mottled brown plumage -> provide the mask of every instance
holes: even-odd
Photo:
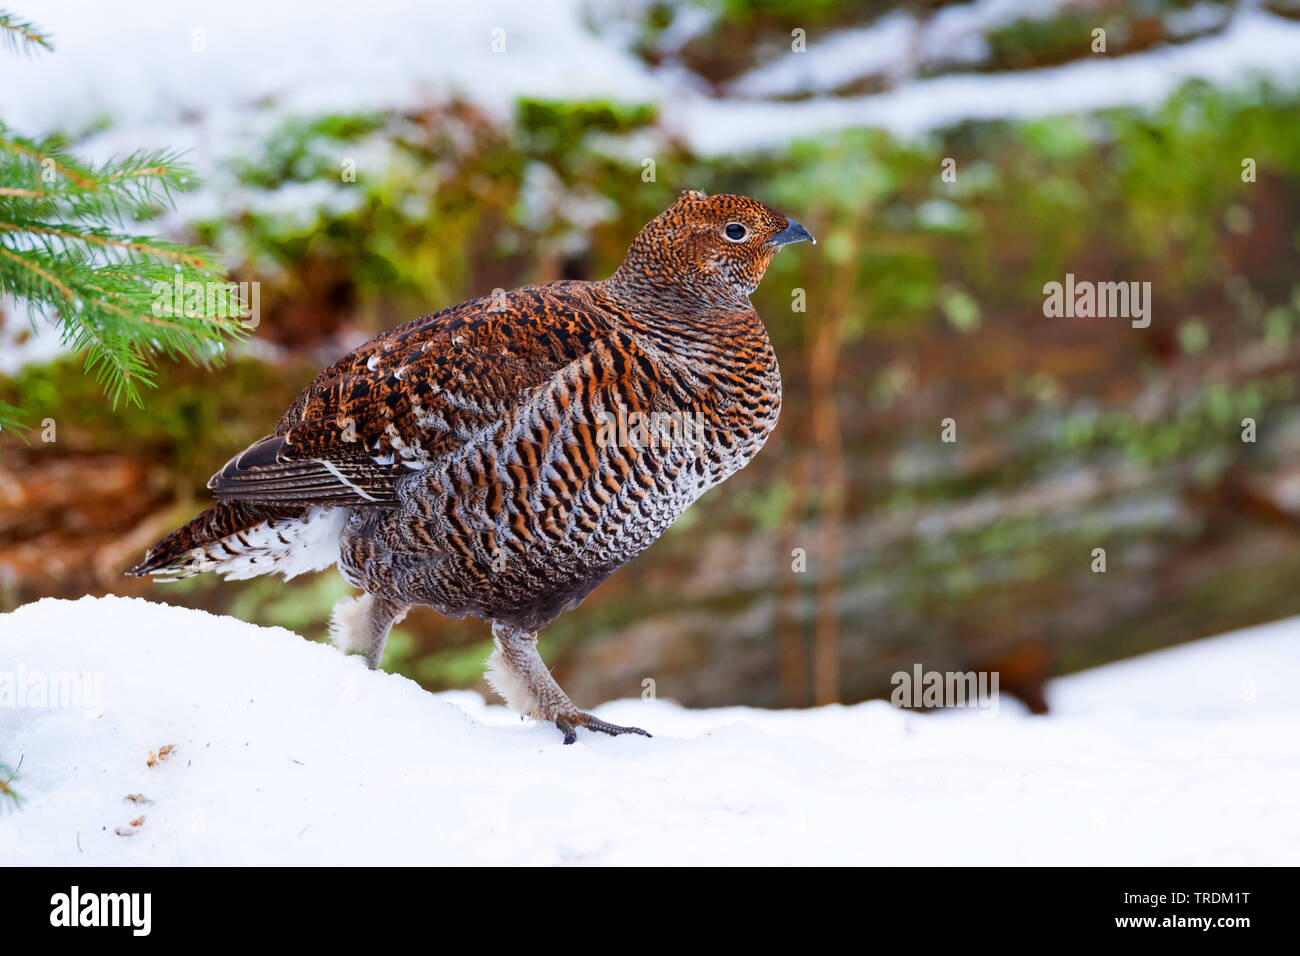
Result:
[[[365,594],[336,606],[333,625],[340,642],[361,643],[373,668],[378,666],[388,629],[415,603],[492,622],[496,647],[488,678],[513,707],[537,719],[555,721],[571,743],[579,726],[614,734],[638,729],[611,726],[579,711],[551,678],[536,651],[536,632],[653,542],[698,496],[750,461],[778,420],[781,392],[776,357],[749,298],[781,245],[812,237],[801,227],[748,197],[688,192],[641,231],[616,274],[601,282],[556,281],[466,302],[392,329],[344,357],[308,385],[271,434],[235,457],[209,483],[220,502],[154,547],[134,573],[177,577],[214,569],[236,578],[276,571],[287,576],[333,564]]]

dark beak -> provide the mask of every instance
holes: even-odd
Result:
[[[770,243],[779,247],[784,245],[802,241],[809,241],[816,245],[816,239],[810,234],[806,228],[792,219],[787,221],[787,226],[770,239]]]

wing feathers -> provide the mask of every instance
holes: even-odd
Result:
[[[283,436],[267,436],[237,455],[209,481],[208,487],[218,498],[251,502],[329,503],[357,506],[378,505],[389,506],[396,501],[394,485],[401,474],[390,466],[382,466],[367,458],[328,460],[294,460]]]
[[[393,507],[398,480],[431,465],[508,420],[557,375],[577,361],[591,361],[595,343],[614,333],[616,313],[587,283],[559,282],[513,292],[504,304],[491,297],[477,298],[388,331],[343,357],[306,388],[277,426],[276,434],[260,440],[232,459],[208,484],[218,498],[252,502]]]

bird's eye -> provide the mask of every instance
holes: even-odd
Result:
[[[748,231],[744,225],[735,222],[727,224],[725,228],[725,234],[728,239],[732,241],[742,241],[746,236]]]

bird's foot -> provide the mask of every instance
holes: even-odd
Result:
[[[625,734],[637,734],[649,737],[653,736],[641,728],[614,725],[583,712],[578,712],[574,714],[557,717],[554,722],[564,735],[564,744],[568,745],[576,742],[576,730],[580,727],[614,736]]]

